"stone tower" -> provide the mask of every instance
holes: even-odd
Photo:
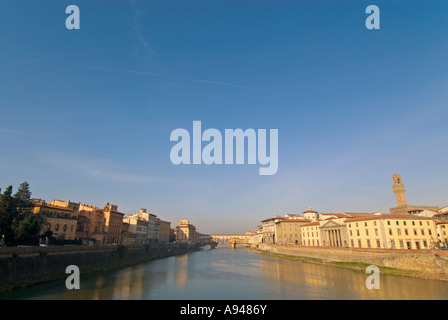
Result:
[[[404,186],[402,181],[401,176],[396,173],[391,177],[393,177],[393,181],[394,183],[392,187],[396,197],[398,207],[406,206],[407,205],[405,195],[405,186]]]

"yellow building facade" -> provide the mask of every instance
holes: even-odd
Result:
[[[302,225],[301,230],[302,237],[301,238],[301,244],[305,246],[320,246],[322,242],[320,232],[320,223],[318,222],[311,222],[313,223],[309,223]]]
[[[346,221],[349,242],[349,246],[355,248],[375,248],[398,249],[432,249],[436,247],[438,243],[435,221],[431,218],[406,215],[379,214],[368,217],[364,217],[348,219]]]
[[[436,219],[435,221],[436,225],[437,233],[440,246],[445,247],[445,248],[448,247],[448,220],[444,219],[439,219],[441,220]]]
[[[276,234],[277,234],[276,238],[278,244],[300,245],[302,242],[302,238],[301,227],[306,224],[310,223],[312,221],[305,219],[300,219],[284,218],[275,222],[276,226]]]
[[[76,230],[79,211],[75,210],[69,208],[50,204],[45,202],[44,200],[39,199],[33,201],[34,206],[33,209],[33,213],[39,214],[44,218],[47,223],[47,229],[42,231],[44,232],[48,230],[52,231],[53,235],[57,240],[75,240]]]

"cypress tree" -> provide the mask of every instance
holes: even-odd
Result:
[[[14,242],[14,234],[13,225],[16,218],[16,206],[15,201],[12,195],[12,190],[13,190],[12,186],[8,186],[4,192],[0,196],[0,237],[7,243]]]

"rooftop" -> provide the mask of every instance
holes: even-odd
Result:
[[[410,219],[417,220],[421,219],[426,220],[432,220],[432,218],[430,217],[425,217],[409,215],[389,214],[381,214],[379,215],[374,215],[362,217],[354,218],[347,219],[346,222],[360,221],[364,220],[385,219]]]

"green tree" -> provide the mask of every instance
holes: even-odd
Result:
[[[15,225],[14,231],[15,241],[21,244],[36,244],[38,243],[39,223],[38,216],[31,213],[27,213],[20,221],[20,222]]]
[[[44,222],[43,218],[39,215],[33,213],[33,204],[31,200],[31,193],[29,184],[27,182],[23,182],[19,187],[16,194],[12,195],[13,189],[10,185],[0,196],[0,237],[4,236],[4,242],[11,244],[37,244],[41,227]]]
[[[0,196],[0,235],[6,243],[14,242],[14,234],[13,225],[16,218],[16,212],[17,214],[15,200],[12,195],[12,190],[14,189],[10,185]]]
[[[33,204],[31,201],[31,193],[29,184],[26,181],[19,185],[18,191],[14,195],[14,199],[17,211],[13,225],[14,236],[16,243],[25,244],[37,244],[40,230],[43,222],[40,215],[34,214],[32,210],[33,208]]]
[[[15,202],[16,202],[17,210],[19,214],[26,214],[32,212],[33,205],[31,201],[31,193],[29,184],[25,181],[19,186],[18,190],[14,196]]]

